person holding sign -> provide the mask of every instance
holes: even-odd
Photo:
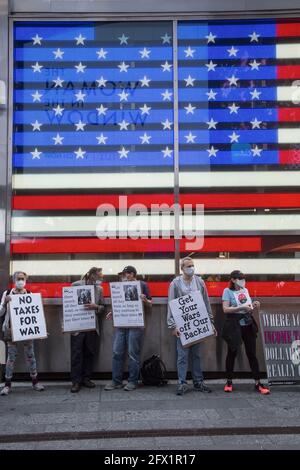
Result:
[[[176,339],[177,361],[178,383],[176,394],[183,395],[188,389],[186,380],[188,365],[189,355],[191,355],[192,365],[192,375],[195,390],[202,392],[210,393],[211,391],[204,383],[201,365],[200,342],[196,343],[187,348],[183,348],[180,338],[180,332],[177,326],[169,304],[168,309],[167,322],[168,328],[172,330],[172,334]],[[169,286],[168,299],[169,303],[173,300],[187,295],[191,292],[198,291],[202,296],[204,303],[215,333],[213,317],[205,284],[201,277],[195,275],[194,260],[189,257],[185,257],[180,263],[182,274],[174,279]]]
[[[8,290],[3,293],[0,305],[0,317],[4,315],[4,320],[2,328],[4,339],[7,343],[7,359],[5,373],[5,387],[1,390],[0,395],[5,396],[11,392],[11,385],[16,359],[18,353],[17,348],[17,343],[12,341],[10,318],[10,305],[13,295],[20,294],[29,294],[30,292],[25,289],[27,277],[26,273],[18,271],[13,274],[13,281],[14,285],[12,289]],[[44,391],[44,386],[38,382],[36,360],[34,350],[33,340],[23,341],[24,354],[30,373],[33,389],[37,391]]]
[[[227,381],[224,388],[224,392],[231,393],[233,390],[232,380],[235,360],[240,345],[244,342],[246,352],[255,382],[255,390],[261,394],[266,395],[270,393],[270,390],[260,382],[260,374],[258,361],[256,355],[256,339],[258,328],[252,314],[255,309],[259,309],[260,305],[258,301],[253,302],[246,287],[245,275],[240,270],[233,270],[230,275],[230,280],[229,287],[224,289],[222,298],[223,304],[223,308],[226,318],[222,335],[228,346],[228,350],[226,360],[226,369]]]
[[[88,388],[95,388],[95,383],[90,380],[92,372],[94,358],[97,346],[97,338],[99,335],[99,321],[96,315],[96,330],[92,331],[79,331],[71,333],[71,378],[72,382],[71,393],[78,393],[82,385]],[[78,299],[78,303],[84,306],[87,311],[90,310],[96,311],[97,314],[102,314],[105,310],[103,296],[103,290],[100,284],[103,278],[102,268],[92,267],[83,277],[81,280],[73,282],[71,286],[94,286],[95,292],[95,303],[92,303],[89,299],[89,292],[83,289]]]
[[[126,346],[128,349],[128,382],[124,389],[126,391],[132,391],[136,389],[138,382],[140,370],[140,360],[141,350],[144,333],[144,327],[116,327],[114,336],[113,345],[112,376],[112,382],[106,385],[104,389],[107,391],[123,388],[123,369],[126,350]],[[126,280],[123,286],[125,302],[136,303],[138,299],[137,289],[135,285],[136,281],[137,271],[134,266],[126,266],[123,271],[123,275]],[[140,297],[144,306],[152,307],[152,300],[147,283],[140,280],[141,292]],[[128,283],[132,281],[132,286]]]

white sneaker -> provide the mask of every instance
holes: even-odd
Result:
[[[44,386],[42,384],[38,383],[34,384],[33,385],[33,389],[36,391],[44,391]]]
[[[0,395],[3,396],[7,396],[10,392],[11,394],[11,387],[7,386],[3,386],[5,387],[1,390]]]

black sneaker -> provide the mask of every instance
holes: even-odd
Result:
[[[82,384],[84,387],[91,388],[95,388],[95,383],[90,380],[91,379],[86,378],[86,380],[85,378]]]
[[[188,389],[187,385],[183,383],[184,384],[178,384],[176,392],[176,395],[180,396],[184,395],[187,391]]]
[[[77,393],[79,392],[81,387],[79,383],[73,383],[70,391],[72,392],[70,393]]]
[[[213,391],[205,385],[203,381],[202,382],[196,383],[194,384],[194,388],[197,392],[198,391],[205,393],[210,393]]]

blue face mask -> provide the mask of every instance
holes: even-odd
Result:
[[[186,267],[183,269],[184,273],[188,276],[193,276],[195,271],[195,269],[192,265],[192,267]]]

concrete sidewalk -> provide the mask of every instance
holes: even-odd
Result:
[[[270,396],[262,396],[253,390],[253,382],[238,379],[235,383],[235,391],[231,394],[224,394],[223,389],[224,381],[206,381],[213,391],[210,395],[192,390],[181,397],[175,396],[176,384],[172,381],[165,387],[140,387],[131,393],[123,390],[104,391],[104,382],[96,380],[96,389],[82,388],[78,394],[70,394],[70,384],[66,382],[53,382],[45,383],[45,392],[34,392],[29,383],[15,383],[11,394],[6,397],[0,396],[0,449],[143,449],[147,450],[174,449],[300,449],[300,387],[293,385],[272,386]]]

